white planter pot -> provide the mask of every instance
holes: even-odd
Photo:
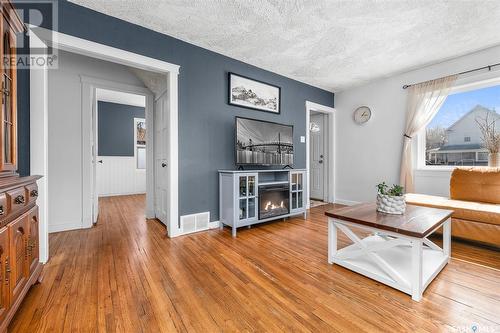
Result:
[[[406,207],[405,196],[394,196],[379,194],[377,194],[377,211],[390,214],[404,214]]]
[[[500,153],[489,153],[488,158],[488,166],[491,167],[500,167]]]

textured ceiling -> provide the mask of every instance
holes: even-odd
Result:
[[[226,0],[70,0],[75,3],[131,22],[306,83],[333,91],[338,91],[373,80],[427,65],[500,44],[500,1],[494,0],[470,1],[465,0],[443,1],[413,0],[409,1],[389,0],[372,1],[366,0],[343,1],[325,0]]]

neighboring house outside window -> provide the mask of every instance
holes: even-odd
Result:
[[[496,112],[495,107],[500,105],[500,85],[472,90],[449,95],[447,99],[430,124],[426,129],[425,152],[425,165],[458,166],[487,166],[488,152],[483,146],[481,134],[477,121],[483,119],[487,116],[489,120],[496,120],[496,127],[500,132],[500,114]],[[479,104],[471,106],[471,102]]]
[[[484,162],[488,161],[488,157],[489,153],[487,152],[479,152],[477,153],[478,155],[478,161],[484,161]]]

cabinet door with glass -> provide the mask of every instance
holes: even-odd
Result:
[[[305,207],[305,198],[304,193],[305,193],[304,189],[305,185],[305,172],[301,171],[293,172],[293,170],[290,174],[290,194],[291,208],[291,212],[303,211]]]
[[[0,52],[3,56],[1,66],[1,97],[2,101],[1,116],[0,140],[1,144],[0,149],[1,154],[0,165],[0,171],[15,171],[17,160],[17,139],[16,130],[17,126],[16,97],[16,53],[15,49],[16,45],[16,30],[11,26],[8,11],[4,10],[2,14],[2,18],[0,28],[1,37]]]
[[[257,179],[258,177],[256,173],[250,173],[246,174],[236,174],[237,190],[238,190],[237,205],[238,224],[249,222],[253,220],[257,220]]]

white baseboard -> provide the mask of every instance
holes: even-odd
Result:
[[[208,231],[209,230],[218,228],[220,224],[219,225],[219,221],[211,221],[213,222],[209,222],[208,229],[207,228],[201,229],[195,231],[187,232],[182,232],[175,236],[182,236],[196,233]]]
[[[335,203],[349,206],[355,205],[361,203],[361,202],[349,200],[341,199],[337,199],[336,198]]]
[[[83,229],[83,226],[81,221],[76,221],[78,222],[72,222],[61,224],[51,225],[50,223],[48,226],[48,232],[51,233],[66,231],[74,230]]]
[[[208,231],[210,229],[201,229],[197,230],[188,232],[180,232],[180,233],[175,235],[175,237],[179,236],[183,236],[197,233]]]
[[[127,192],[125,193],[113,193],[103,194],[99,194],[99,197],[105,197],[118,196],[135,195],[142,194],[146,194],[146,192]]]

